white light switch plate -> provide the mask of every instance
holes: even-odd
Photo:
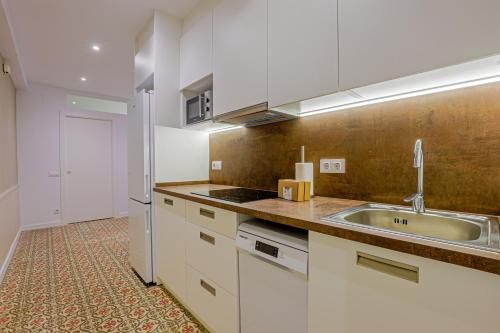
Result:
[[[221,170],[222,168],[222,161],[212,161],[212,170]]]
[[[321,159],[320,162],[320,173],[345,173],[345,159]]]

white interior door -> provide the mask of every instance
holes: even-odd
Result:
[[[63,133],[62,177],[63,185],[62,212],[65,223],[79,222],[113,217],[113,172],[112,121],[104,120],[64,116]]]

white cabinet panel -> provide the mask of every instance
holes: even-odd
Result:
[[[458,63],[486,56],[500,52],[500,22],[497,17],[500,10],[500,1],[490,0],[471,1],[467,0],[409,0],[405,1],[383,0],[339,0],[339,81],[341,90],[363,86]]]
[[[161,194],[155,193],[155,241],[156,253],[155,257],[156,267],[156,273],[165,287],[175,294],[179,298],[185,302],[186,297],[186,254],[185,229],[186,225],[185,218],[185,212],[186,202],[182,199]]]
[[[412,333],[430,332],[481,333],[492,333],[498,331],[498,309],[500,305],[500,278],[496,275],[407,254],[313,232],[309,232],[309,333],[330,332],[356,333],[373,331],[391,333],[401,332]],[[418,268],[419,281],[417,283],[357,264],[358,251],[363,253]]]
[[[186,250],[188,264],[195,268],[235,296],[238,295],[238,271],[237,252],[235,246],[235,240],[218,234],[212,231],[191,223],[187,223],[186,233],[187,251]]]
[[[187,268],[187,298],[189,306],[214,332],[221,333],[239,333],[238,299],[220,287],[214,282],[199,272],[188,265]]]
[[[212,72],[212,10],[208,14],[202,17],[196,22],[189,26],[189,30],[183,32],[183,34],[180,40],[180,85],[181,89],[211,74]]]
[[[213,17],[213,44],[214,50],[213,69],[214,115],[219,115],[246,107],[255,105],[267,101],[267,24],[267,0],[224,0],[215,7]]]
[[[243,217],[234,212],[190,201],[187,201],[186,214],[188,222],[199,225],[205,228],[209,229],[233,239],[235,239],[239,220]]]
[[[337,0],[313,0],[309,1],[297,0],[271,0],[269,4],[269,107],[273,107],[310,98],[332,93],[338,91],[338,54],[337,31]]]

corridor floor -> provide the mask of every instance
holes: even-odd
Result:
[[[168,293],[159,286],[146,288],[132,271],[127,261],[128,238],[127,233],[127,218],[79,223],[58,227],[23,232],[12,260],[0,288],[0,332],[180,332],[185,333],[206,332],[200,324]]]

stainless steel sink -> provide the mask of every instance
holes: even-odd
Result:
[[[498,222],[490,217],[433,210],[427,210],[423,213],[416,213],[409,207],[379,204],[365,204],[336,214],[324,217],[322,221],[333,223],[344,224],[370,229],[428,239],[457,244],[465,246],[488,249],[500,252],[500,235]]]

